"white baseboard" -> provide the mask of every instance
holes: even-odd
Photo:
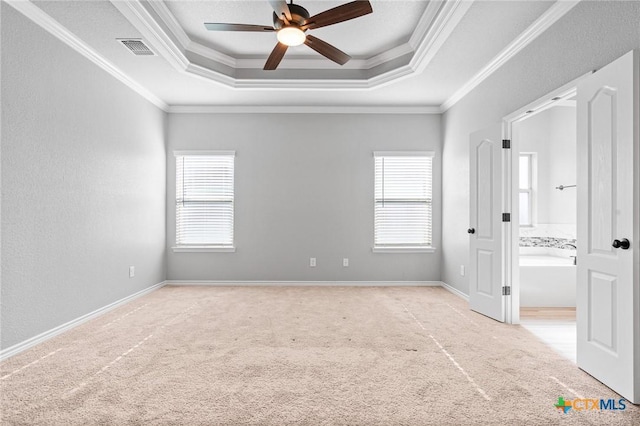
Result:
[[[38,344],[43,342],[80,325],[88,321],[131,301],[149,293],[164,286],[166,282],[163,281],[103,307],[40,334],[7,348],[0,350],[0,361],[4,360]]]
[[[440,285],[445,289],[455,295],[463,299],[468,302],[469,300],[469,296],[459,290],[448,284],[440,281]]]
[[[236,280],[167,280],[165,285],[186,286],[284,286],[359,286],[363,287],[414,286],[441,286],[441,281],[290,281],[242,280],[234,281]]]

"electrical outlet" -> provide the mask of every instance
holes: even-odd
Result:
[[[349,265],[349,259],[347,258],[343,258],[343,267],[348,267]]]
[[[460,274],[461,276],[465,276],[465,267],[464,265],[460,265]]]
[[[309,266],[312,267],[316,267],[316,259],[315,257],[311,257],[310,259]]]
[[[134,266],[130,266],[129,269],[129,278],[133,278],[135,275],[135,268]]]

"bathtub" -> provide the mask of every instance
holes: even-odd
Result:
[[[521,266],[573,266],[573,259],[569,257],[564,257],[549,255],[524,255],[520,255],[519,265]]]
[[[547,254],[521,252],[519,257],[520,289],[520,306],[525,307],[576,307],[576,267],[569,255],[575,255],[575,251],[561,250],[567,254],[563,256],[554,255],[559,252]]]

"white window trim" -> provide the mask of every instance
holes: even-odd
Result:
[[[374,236],[372,247],[372,253],[434,253],[437,249],[433,246],[412,246],[410,245],[394,246],[375,245],[375,224],[374,227]],[[432,174],[433,172],[433,160],[435,156],[435,151],[373,151],[373,157],[393,156],[410,157],[408,156],[428,157],[432,158]],[[432,190],[432,196],[430,203],[433,216],[433,187]],[[374,197],[373,204],[375,209],[376,203],[375,194]],[[432,225],[431,234],[431,238],[433,242],[433,227]],[[375,193],[375,178],[374,180],[374,195]],[[433,184],[433,175],[432,177],[432,186]]]
[[[374,157],[383,156],[394,156],[407,157],[411,156],[426,157],[435,157],[435,151],[374,151],[373,154]]]
[[[530,223],[526,224],[520,224],[520,227],[527,228],[532,228],[536,226],[537,220],[536,196],[537,194],[537,153],[533,152],[520,152],[519,157],[525,156],[529,156],[529,188],[525,189],[520,189],[518,183],[519,193],[529,193],[529,213]]]
[[[181,245],[179,246],[172,247],[172,251],[177,253],[194,252],[236,252],[236,246],[220,246],[198,245]]]
[[[236,156],[236,152],[232,150],[203,150],[183,151],[173,151],[174,157],[182,156],[197,155],[221,155],[219,156],[225,155]]]
[[[227,245],[224,246],[211,244],[211,245],[182,244],[171,247],[172,252],[179,253],[211,252],[223,252],[234,253],[236,252],[235,239],[235,229],[234,232],[233,244],[229,246]],[[174,159],[179,156],[208,155],[224,155],[236,157],[236,151],[232,150],[178,150],[173,151]],[[174,222],[177,230],[177,218],[175,218]],[[234,165],[234,174],[235,172],[235,163]],[[234,216],[235,214],[235,205],[234,207]],[[235,226],[235,219],[234,221],[234,228]],[[235,192],[235,186],[234,188],[234,194]],[[174,239],[175,237],[175,231],[174,233]]]
[[[372,250],[373,253],[434,253],[436,250],[436,248],[432,246],[416,247],[407,246],[397,247],[389,247],[380,246],[376,247],[373,247]]]

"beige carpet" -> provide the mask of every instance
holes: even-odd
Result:
[[[468,310],[467,303],[440,288],[248,287],[165,287],[14,357],[0,364],[2,424],[49,425],[124,424],[263,424],[438,425],[481,424],[512,425],[572,424],[589,425],[640,424],[640,409],[628,404],[626,411],[560,411],[553,406],[559,398],[621,398],[550,349],[521,327],[500,324]]]

